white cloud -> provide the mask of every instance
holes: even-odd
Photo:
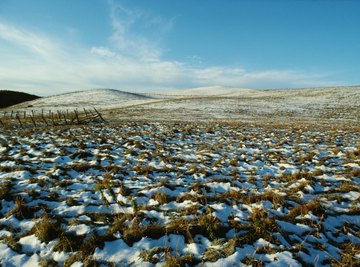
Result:
[[[46,35],[24,28],[17,27],[8,23],[0,22],[0,89],[15,89],[43,95],[48,95],[68,91],[102,87],[141,91],[176,88],[220,85],[224,86],[258,88],[320,86],[333,85],[334,83],[326,81],[326,74],[310,73],[302,71],[285,70],[249,71],[241,67],[213,66],[205,66],[200,62],[194,65],[194,59],[188,62],[168,61],[162,59],[162,49],[150,38],[141,37],[135,29],[142,28],[145,32],[147,27],[155,27],[164,33],[171,29],[173,21],[168,22],[158,17],[152,17],[139,11],[129,10],[117,3],[110,2],[111,12],[110,16],[113,29],[113,33],[109,38],[109,45],[87,47],[77,43],[72,43],[67,40],[59,41],[56,37]]]
[[[140,11],[127,9],[119,2],[110,1],[110,13],[111,23],[114,31],[110,39],[111,43],[121,55],[134,58],[143,61],[156,61],[160,59],[162,52],[156,40],[144,37],[151,32],[156,32],[157,36],[161,32],[169,29],[172,22],[166,22],[158,17],[150,17]]]
[[[91,49],[91,53],[101,56],[106,57],[115,57],[116,55],[116,53],[112,52],[109,48],[103,47],[92,47]]]
[[[41,56],[45,58],[51,57],[53,54],[48,52],[52,52],[55,50],[59,50],[58,44],[41,35],[33,33],[24,29],[0,22],[0,39],[6,40],[10,43],[26,49],[33,53]]]

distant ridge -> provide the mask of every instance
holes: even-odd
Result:
[[[34,100],[40,98],[40,97],[35,95],[29,94],[22,92],[13,91],[9,90],[0,90],[0,108],[4,108],[7,107],[21,103],[28,101]]]
[[[110,94],[124,97],[124,96],[136,98],[151,98],[151,97],[144,94],[131,92],[108,88],[95,88],[97,89],[79,90],[58,94],[50,96],[48,97],[58,97],[72,95],[89,95],[93,94],[104,95]]]
[[[42,98],[31,101],[31,109],[56,109],[54,110],[65,109],[87,108],[91,107],[110,108],[128,106],[126,105],[141,104],[145,102],[153,101],[154,97],[147,95],[142,94],[123,91],[114,89],[109,89],[103,88],[101,89],[94,89],[70,92],[65,93]],[[17,109],[26,109],[28,105],[20,104],[14,107]]]

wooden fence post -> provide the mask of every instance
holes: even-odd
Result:
[[[19,122],[19,123],[22,128],[23,125],[18,114],[19,113],[16,113],[16,117]]]
[[[66,126],[68,124],[67,119],[65,113],[63,113],[63,115],[65,122]]]
[[[94,106],[95,113],[96,112],[97,113],[101,120],[105,122],[106,121],[97,110]]]
[[[29,115],[29,116],[31,119],[34,125],[35,128],[36,126],[35,117],[34,112],[35,111],[31,110],[32,115]]]
[[[55,113],[51,112],[51,117],[52,123],[55,127],[56,124],[54,118],[54,114]]]
[[[76,120],[77,118],[77,123],[80,124],[80,122],[77,110],[75,109],[74,113],[75,111]]]
[[[45,118],[44,114],[44,110],[42,110],[42,119],[45,123],[47,127],[48,125],[48,123]]]
[[[34,127],[36,127],[36,123],[34,117],[30,115],[30,117],[34,125]]]

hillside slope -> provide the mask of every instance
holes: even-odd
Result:
[[[0,108],[3,108],[18,104],[24,102],[33,100],[39,98],[39,96],[29,94],[21,92],[6,90],[0,90]]]
[[[126,120],[168,120],[185,121],[208,120],[226,120],[262,123],[297,123],[308,122],[316,124],[326,124],[333,125],[342,124],[360,126],[360,87],[340,87],[318,88],[285,89],[258,90],[238,88],[215,87],[198,88],[183,90],[174,90],[160,93],[156,92],[144,94],[137,94],[111,89],[98,89],[68,93],[39,99],[11,107],[11,109],[20,110],[32,109],[57,110],[90,108],[95,107],[100,109],[109,121]]]
[[[360,87],[333,87],[331,88],[278,89],[266,90],[256,90],[229,88],[227,92],[227,88],[214,88],[192,89],[188,91],[184,90],[183,96],[179,96],[176,92],[176,97],[159,102],[148,103],[142,105],[126,107],[118,111],[118,115],[122,118],[169,120],[235,120],[255,122],[289,122],[304,121],[314,123],[325,123],[329,124],[344,123],[348,123],[356,125],[360,125]]]
[[[61,94],[43,98],[32,101],[31,104],[32,105],[31,109],[41,109],[52,110],[71,109],[87,107],[86,108],[94,107],[106,109],[126,106],[128,105],[145,103],[152,99],[152,97],[140,94],[133,93],[121,91],[113,89],[95,89],[91,90],[79,91],[74,92]],[[26,109],[28,106],[20,104],[21,105],[14,106],[15,109]]]

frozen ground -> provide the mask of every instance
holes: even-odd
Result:
[[[9,108],[11,110],[42,110],[40,109],[49,110],[55,110],[78,109],[94,107],[99,108],[117,108],[137,104],[141,104],[154,101],[154,97],[147,95],[133,93],[121,91],[113,89],[92,89],[94,90],[79,91],[57,95],[42,98],[20,104]]]
[[[208,87],[183,90],[162,91],[158,93],[144,94],[138,94],[108,89],[101,89],[77,92],[59,95],[28,102],[9,108],[11,110],[58,110],[90,108],[95,107],[102,111],[106,116],[108,120],[117,121],[127,119],[138,120],[165,121],[230,120],[266,123],[270,122],[283,124],[294,123],[303,123],[319,125],[337,125],[360,126],[360,87],[342,87],[324,88],[259,90],[218,87]]]
[[[0,131],[0,266],[114,266],[227,266],[312,266],[360,266],[360,131],[322,128],[271,128],[233,123],[198,122],[124,122],[118,125],[96,125],[83,127]]]
[[[258,90],[242,89],[216,88],[210,88],[187,90],[181,91],[182,95],[176,95],[176,97],[156,102],[134,105],[122,108],[111,110],[109,117],[120,118],[170,120],[231,120],[267,123],[267,122],[280,123],[304,123],[328,125],[345,124],[359,126],[360,118],[360,87],[320,88],[298,89],[282,90]]]

